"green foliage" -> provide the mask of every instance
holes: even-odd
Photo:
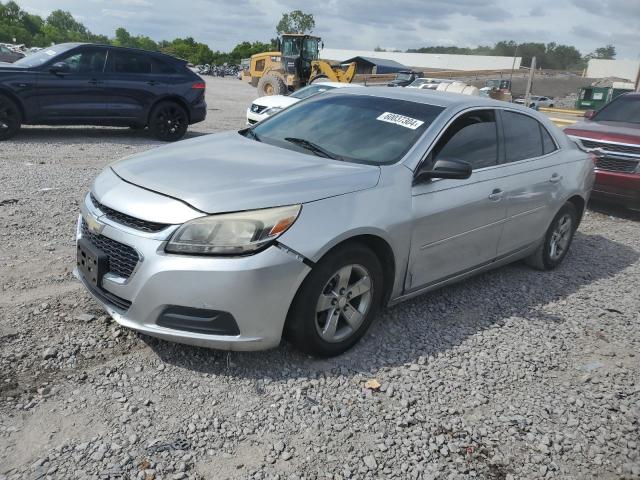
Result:
[[[615,46],[610,44],[606,46],[598,48],[593,52],[592,52],[586,56],[587,60],[592,58],[597,59],[615,59],[616,55],[616,51]]]
[[[536,56],[537,68],[552,69],[579,69],[584,67],[584,61],[580,53],[575,47],[566,45],[559,45],[553,42],[548,44],[531,42],[519,43],[512,41],[501,41],[492,46],[480,46],[473,48],[450,46],[433,46],[407,50],[407,52],[474,55],[518,56],[522,57],[522,66],[530,66],[532,57]]]
[[[276,27],[277,34],[280,35],[287,33],[311,33],[315,27],[315,21],[313,15],[305,13],[300,10],[295,10],[291,12],[283,14],[281,19]]]

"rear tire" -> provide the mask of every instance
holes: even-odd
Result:
[[[566,203],[555,216],[546,233],[543,242],[533,254],[525,260],[527,264],[537,269],[542,271],[555,269],[562,262],[566,255],[572,242],[574,234],[578,226],[576,209],[572,203]]]
[[[285,95],[288,90],[286,85],[283,79],[279,75],[272,73],[270,73],[263,76],[258,82],[257,88],[259,96],[281,95]]]
[[[290,309],[285,328],[285,336],[299,349],[314,356],[329,357],[340,354],[352,347],[365,333],[375,317],[382,302],[384,283],[382,267],[376,255],[367,247],[358,243],[353,243],[329,253],[316,265],[301,286]]]
[[[22,117],[19,107],[9,98],[0,94],[0,141],[9,139],[16,135],[21,127]]]
[[[185,135],[188,127],[188,115],[185,109],[177,103],[172,101],[164,101],[157,104],[153,109],[149,118],[149,130],[155,138],[162,141],[171,142],[179,140]]]

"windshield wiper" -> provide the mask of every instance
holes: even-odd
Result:
[[[258,135],[258,134],[254,132],[252,128],[247,128],[245,129],[240,131],[241,134],[246,137],[249,137],[259,142],[263,142],[262,141]]]
[[[299,146],[315,153],[319,156],[336,160],[344,160],[344,158],[334,153],[329,151],[318,145],[308,140],[300,138],[292,137],[285,137],[284,140]]]

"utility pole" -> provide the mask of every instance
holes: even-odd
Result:
[[[512,67],[510,75],[510,83],[512,83],[513,76],[515,65],[518,49],[519,45],[516,45],[513,58]]]
[[[638,71],[635,84],[635,88],[636,92],[640,92],[640,63],[638,66]]]
[[[536,66],[536,56],[532,57],[530,69],[525,94],[525,106],[529,107],[530,103],[531,95],[531,91],[533,80],[533,78]]]

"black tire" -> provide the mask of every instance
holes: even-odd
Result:
[[[578,225],[578,216],[574,205],[570,203],[566,203],[556,215],[547,230],[543,242],[533,254],[525,260],[527,264],[539,270],[551,270],[557,267],[564,259],[572,243],[573,237]],[[553,235],[558,235],[557,231],[561,223],[568,218],[571,223],[565,233],[566,237],[562,237],[563,241],[566,239],[566,243],[559,253],[556,249],[555,255],[553,244],[555,242],[555,248],[559,249],[558,237]]]
[[[329,81],[329,78],[325,75],[318,75],[309,81],[309,85],[310,84]]]
[[[149,118],[149,130],[156,139],[163,141],[171,142],[179,140],[184,136],[187,130],[189,121],[187,111],[178,103],[171,101],[164,101],[157,104],[153,109]]]
[[[19,107],[9,98],[0,94],[0,141],[9,139],[16,135],[21,127],[22,117]]]
[[[263,76],[258,82],[257,88],[259,96],[281,95],[285,95],[288,91],[287,87],[283,79],[278,75],[274,73],[270,73]]]
[[[300,350],[318,357],[329,357],[341,354],[353,346],[366,332],[376,315],[382,302],[384,285],[383,272],[379,259],[370,249],[360,243],[352,243],[331,252],[316,264],[298,291],[290,309],[285,328],[285,336]],[[349,288],[338,290],[340,280],[339,273],[350,267],[347,282],[354,282],[348,286],[353,287],[361,280],[369,279],[370,289],[359,293],[354,289],[348,292]],[[337,317],[333,341],[327,341],[322,335],[320,331],[327,328],[335,313]],[[326,311],[318,312],[323,297],[332,303]],[[347,321],[348,316],[357,326]]]

